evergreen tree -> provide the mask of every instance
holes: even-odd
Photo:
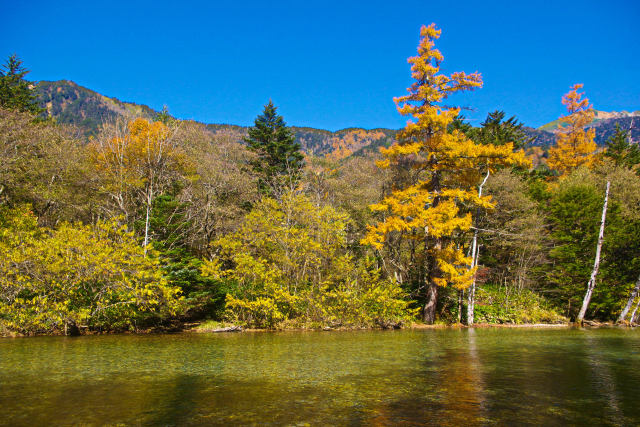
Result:
[[[300,150],[300,145],[295,142],[293,134],[284,121],[283,117],[277,114],[277,108],[270,99],[268,104],[264,106],[264,112],[254,120],[254,127],[249,129],[248,136],[244,139],[249,149],[257,154],[258,158],[252,165],[254,170],[259,176],[259,190],[268,194],[286,177],[294,181],[298,179],[299,172],[303,165],[303,156]]]
[[[17,111],[38,114],[43,111],[37,104],[36,98],[30,85],[30,83],[23,78],[30,72],[22,66],[22,61],[13,53],[7,60],[0,71],[0,107]]]
[[[640,164],[640,147],[636,144],[631,144],[628,137],[629,135],[629,130],[622,130],[617,123],[614,134],[606,141],[606,150],[604,154],[607,157],[611,158],[617,166],[621,166],[632,169],[637,165]]]
[[[155,117],[154,121],[161,122],[165,125],[168,126],[175,124],[175,119],[169,114],[169,110],[167,106],[165,105],[164,105],[161,111],[162,112],[157,113]]]
[[[456,130],[462,133],[468,137],[473,139],[474,136],[477,130],[472,125],[468,123],[466,117],[462,114],[458,114],[447,127],[447,131],[452,134]]]
[[[518,121],[514,115],[505,121],[505,112],[497,110],[488,114],[485,120],[477,131],[472,137],[477,143],[483,144],[504,145],[508,143],[513,143],[515,149],[521,149],[531,142],[532,138],[527,137],[523,129],[523,124]]]

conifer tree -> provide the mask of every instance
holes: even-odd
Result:
[[[0,71],[0,107],[21,112],[29,112],[33,114],[38,114],[42,112],[42,109],[38,107],[35,96],[29,82],[23,79],[30,71],[22,66],[22,61],[13,53],[7,60]]]
[[[299,172],[303,165],[303,156],[300,150],[300,145],[296,143],[293,134],[286,124],[282,116],[277,114],[277,108],[270,99],[268,104],[264,105],[264,112],[255,119],[254,126],[249,129],[248,136],[244,139],[249,149],[258,155],[258,159],[254,161],[252,165],[254,170],[259,176],[259,188],[261,192],[272,193],[273,189],[286,177],[295,182],[298,178]]]
[[[556,145],[549,148],[549,155],[548,164],[551,169],[559,171],[561,175],[565,175],[579,166],[584,165],[588,166],[592,164],[595,158],[596,145],[594,141],[595,133],[594,128],[585,131],[585,127],[593,121],[595,113],[587,98],[582,99],[583,94],[577,91],[583,87],[583,84],[575,84],[567,94],[563,96],[562,103],[567,107],[568,115],[561,118],[561,126],[557,134]]]
[[[492,112],[488,113],[487,117],[473,137],[474,141],[483,144],[503,145],[510,142],[513,143],[514,149],[524,148],[527,144],[531,142],[532,138],[527,137],[523,129],[523,124],[519,122],[514,115],[505,121],[505,112],[497,110]]]
[[[636,144],[631,144],[629,141],[629,131],[620,128],[619,124],[616,124],[616,128],[614,134],[606,141],[606,149],[604,156],[611,158],[617,166],[632,169],[637,165],[640,164],[640,147]]]
[[[479,73],[456,72],[448,76],[439,73],[443,56],[435,47],[435,42],[442,32],[432,24],[428,27],[422,26],[418,55],[409,59],[414,83],[408,90],[409,94],[395,99],[400,114],[414,117],[397,136],[397,142],[387,149],[380,149],[385,158],[377,163],[379,167],[386,168],[400,164],[409,165],[416,173],[414,182],[395,189],[381,203],[370,206],[374,210],[384,213],[385,217],[370,228],[363,242],[381,250],[391,234],[400,235],[401,238],[424,242],[426,266],[426,302],[423,312],[423,321],[433,324],[439,286],[452,286],[458,289],[466,289],[473,281],[476,268],[471,268],[471,257],[465,256],[459,238],[473,226],[471,212],[475,207],[492,208],[490,197],[478,195],[478,187],[486,173],[501,165],[526,164],[523,151],[514,154],[511,142],[500,146],[476,144],[459,130],[450,130],[450,125],[461,109],[441,105],[442,101],[454,93],[482,87],[482,79]]]

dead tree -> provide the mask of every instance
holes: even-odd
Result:
[[[604,231],[608,200],[610,186],[610,182],[607,181],[605,196],[599,233],[593,269],[588,284],[587,291],[585,295],[581,309],[576,320],[577,323],[582,323],[592,296],[595,287],[597,274],[599,270],[601,250],[604,237]]]

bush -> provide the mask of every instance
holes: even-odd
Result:
[[[174,315],[182,306],[178,288],[169,286],[162,274],[158,260],[152,255],[146,256],[137,239],[124,227],[113,221],[105,222],[99,221],[93,226],[64,223],[56,229],[38,227],[34,216],[26,206],[14,209],[4,208],[0,213],[0,317],[9,329],[25,334],[76,331],[80,327],[105,330],[133,328],[137,325]]]
[[[545,323],[566,323],[568,319],[556,312],[545,299],[529,289],[516,290],[488,284],[476,290],[475,319],[476,323],[499,323],[522,324]]]
[[[238,231],[215,242],[219,255],[203,265],[203,275],[234,283],[236,287],[226,297],[226,318],[249,327],[274,328],[283,326],[310,327],[389,327],[405,322],[413,315],[405,294],[398,283],[381,278],[380,273],[366,257],[356,264],[348,249],[346,234],[349,219],[347,215],[329,206],[317,207],[303,194],[287,193],[279,200],[265,198],[248,214],[243,225]]]

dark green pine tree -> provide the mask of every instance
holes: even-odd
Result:
[[[277,108],[270,99],[268,104],[264,106],[264,112],[256,118],[253,126],[248,131],[248,136],[244,139],[250,150],[256,153],[259,157],[252,164],[254,171],[259,175],[259,188],[261,192],[270,194],[282,184],[295,182],[299,177],[300,171],[303,166],[303,156],[300,150],[300,145],[296,142],[293,134],[284,121],[283,117],[277,114]]]
[[[478,129],[474,129],[466,120],[467,120],[465,116],[459,113],[448,126],[448,132],[451,133],[456,130],[464,134],[468,137],[473,139],[474,133]]]
[[[604,154],[605,156],[610,158],[615,162],[616,166],[625,167],[631,169],[640,163],[640,147],[636,144],[629,143],[629,130],[622,130],[617,122],[614,134],[606,141],[606,150]]]
[[[35,95],[31,87],[31,83],[23,78],[30,72],[22,66],[22,61],[13,53],[7,60],[0,71],[0,107],[23,112],[29,112],[35,114],[39,114],[44,111],[38,106]]]
[[[521,149],[531,142],[532,138],[528,138],[523,129],[523,124],[517,121],[515,115],[504,121],[505,115],[504,111],[495,111],[488,114],[485,120],[472,136],[477,143],[486,144],[503,145],[510,142],[514,143],[514,149]]]

